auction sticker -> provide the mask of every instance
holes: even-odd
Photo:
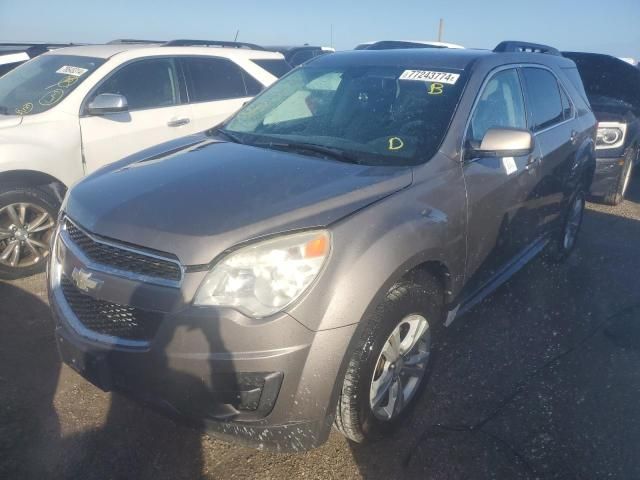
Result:
[[[87,69],[79,67],[69,66],[62,66],[61,68],[56,71],[56,73],[57,73],[79,77],[81,76],[88,71]]]
[[[405,70],[398,79],[403,80],[409,80],[429,82],[436,82],[449,84],[453,85],[458,81],[460,74],[445,72],[432,71],[414,70]]]
[[[516,165],[514,157],[504,157],[503,160],[503,164],[507,175],[511,175],[517,171],[517,165]]]

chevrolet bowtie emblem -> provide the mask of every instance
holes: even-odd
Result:
[[[92,291],[97,291],[102,285],[104,281],[93,279],[92,277],[92,273],[86,271],[81,268],[76,267],[73,271],[71,276],[77,288],[82,291],[88,293]]]

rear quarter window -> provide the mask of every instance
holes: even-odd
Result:
[[[277,78],[281,77],[290,71],[293,68],[283,59],[252,59],[251,61]]]

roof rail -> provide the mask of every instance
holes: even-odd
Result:
[[[168,41],[162,45],[165,46],[206,46],[230,48],[242,48],[256,50],[264,50],[266,49],[258,45],[244,42],[221,41],[211,40],[200,40],[180,39]]]
[[[163,44],[166,42],[164,41],[155,40],[133,39],[117,39],[107,42],[107,44]]]
[[[547,45],[521,41],[503,41],[496,46],[493,51],[501,53],[513,52],[518,53],[540,53],[561,56],[561,53],[555,48]]]

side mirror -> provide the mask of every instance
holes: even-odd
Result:
[[[87,113],[90,115],[103,115],[112,113],[125,112],[128,110],[127,98],[120,94],[104,93],[96,96],[89,104],[87,108]]]
[[[486,133],[483,138],[479,148],[475,148],[473,152],[475,155],[487,157],[513,157],[527,155],[533,151],[534,143],[533,136],[530,131],[522,129],[500,128],[491,128]]]

